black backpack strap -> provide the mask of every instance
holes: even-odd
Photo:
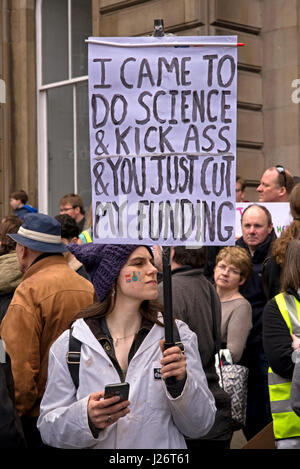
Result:
[[[66,353],[66,358],[69,370],[75,387],[77,389],[79,385],[79,369],[80,363],[81,347],[82,343],[72,335],[72,328],[70,328],[69,331],[69,350],[67,354]]]

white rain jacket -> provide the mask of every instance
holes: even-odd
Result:
[[[66,360],[69,344],[69,331],[65,331],[54,343],[50,349],[47,386],[41,404],[38,426],[43,440],[48,445],[61,448],[81,448],[112,449],[116,448],[153,449],[186,448],[184,435],[195,439],[207,434],[214,422],[216,409],[214,399],[208,387],[198,351],[196,335],[181,321],[177,321],[178,330],[185,349],[187,364],[187,379],[181,395],[173,399],[168,392],[164,380],[154,378],[154,370],[161,367],[160,361],[162,356],[158,341],[164,338],[164,328],[155,324],[150,331],[131,360],[126,375],[126,381],[130,383],[129,399],[131,412],[107,428],[100,431],[97,440],[93,437],[88,424],[87,406],[90,393],[102,391],[106,384],[120,382],[119,376],[106,353],[83,319],[79,319],[74,324],[73,335],[82,342],[79,383],[77,394],[70,375]]]

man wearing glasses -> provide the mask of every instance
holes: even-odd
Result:
[[[289,200],[290,193],[293,187],[294,181],[293,177],[289,171],[285,169],[282,165],[278,165],[273,167],[268,168],[263,174],[260,181],[260,185],[256,188],[259,194],[259,202],[288,202]]]
[[[75,220],[79,228],[79,232],[81,233],[85,227],[85,221],[86,223],[84,205],[81,196],[77,194],[67,194],[61,198],[59,202],[60,206],[60,214],[66,214],[70,216]]]

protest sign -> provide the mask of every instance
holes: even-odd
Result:
[[[139,38],[89,38],[89,99],[91,167],[94,231],[94,242],[160,245],[211,245],[235,244],[235,189],[236,121],[237,37],[167,37],[160,38],[147,37]]]
[[[279,237],[284,230],[289,226],[293,219],[290,212],[290,204],[287,202],[282,202],[278,203],[274,202],[266,203],[255,202],[255,204],[262,205],[266,207],[269,211],[271,215],[274,229],[276,236]],[[242,237],[241,220],[242,212],[250,205],[254,202],[245,202],[243,203],[236,203],[236,238]]]

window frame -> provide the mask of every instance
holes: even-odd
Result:
[[[71,10],[72,0],[68,0],[68,79],[43,85],[42,80],[42,6],[43,0],[36,0],[36,67],[37,89],[37,164],[38,186],[38,207],[40,212],[48,214],[49,205],[48,194],[49,185],[48,182],[48,135],[47,130],[48,126],[47,115],[47,93],[49,89],[71,85],[73,96],[73,140],[74,162],[73,182],[74,186],[74,193],[78,193],[78,177],[77,164],[78,160],[77,141],[77,109],[76,88],[78,83],[84,82],[88,82],[88,75],[72,78],[72,35]]]

